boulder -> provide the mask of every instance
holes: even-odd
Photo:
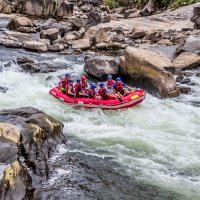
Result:
[[[178,47],[176,51],[178,55],[183,52],[190,52],[200,55],[200,36],[194,37],[196,36],[191,36],[187,38],[184,43],[183,43]]]
[[[153,14],[153,13],[155,10],[154,0],[149,0],[149,1],[140,13],[141,16],[149,16],[149,15]]]
[[[157,44],[161,45],[172,46],[174,44],[168,39],[162,39],[158,41]]]
[[[173,66],[176,68],[181,68],[183,70],[193,69],[200,66],[200,56],[196,54],[188,52],[184,52],[182,53],[178,56],[177,56],[173,62]]]
[[[66,18],[72,16],[73,14],[73,10],[74,4],[69,2],[68,0],[63,0],[65,1],[60,1],[60,2],[57,9],[56,14],[58,17]]]
[[[57,70],[61,70],[66,69],[66,64],[63,64],[63,65],[59,63],[58,64],[46,62],[45,61],[41,62],[36,62],[33,60],[27,58],[21,57],[23,58],[17,58],[17,62],[24,71],[32,74],[33,73],[45,73],[56,72]]]
[[[117,75],[119,72],[119,67],[117,62],[111,58],[110,57],[102,56],[100,57],[96,55],[97,56],[92,56],[90,57],[86,56],[85,59],[84,71],[90,76],[96,78],[100,80],[105,80],[107,76],[107,75],[111,74],[113,75]]]
[[[159,40],[161,35],[160,34],[159,32],[155,31],[150,31],[152,32],[148,32],[145,37],[147,41],[148,40],[149,40],[154,43],[158,41]]]
[[[47,50],[47,45],[44,43],[36,41],[28,41],[24,43],[23,48],[24,48],[28,50],[40,52],[46,52]]]
[[[79,31],[81,28],[86,26],[86,20],[77,18],[73,20],[72,20],[71,24],[73,32],[74,31]]]
[[[145,31],[141,28],[140,28],[136,27],[138,28],[133,28],[132,33],[132,38],[135,39],[141,39],[145,37],[146,33],[146,31]]]
[[[165,70],[165,69],[169,68],[173,65],[170,60],[164,53],[158,52],[154,52],[142,49],[138,49],[133,47],[127,47],[125,53],[125,64],[123,70],[125,74],[126,75],[131,78],[130,80],[132,83],[145,88],[151,93],[162,98],[172,97],[177,96],[179,95],[179,91],[174,77],[171,73]]]
[[[63,124],[39,110],[30,107],[26,108],[7,110],[1,110],[0,113],[0,161],[1,165],[0,176],[0,198],[3,199],[21,200],[26,199],[39,199],[37,192],[38,186],[38,182],[46,179],[49,173],[49,168],[48,159],[50,155],[56,147],[57,144],[61,144],[65,142],[65,139],[62,132]],[[31,175],[35,177],[32,179]]]
[[[16,29],[18,32],[27,33],[36,33],[37,31],[36,32],[36,27],[20,27]]]
[[[124,18],[128,18],[129,16],[137,11],[137,9],[133,8],[135,9],[130,9],[125,11],[124,14]]]
[[[108,43],[110,41],[110,37],[108,37],[107,32],[102,29],[99,29],[96,34],[95,37],[94,41],[95,39],[95,43]]]
[[[42,30],[40,34],[40,38],[45,39],[50,39],[48,40],[52,41],[57,39],[59,34],[59,30],[55,28],[50,28],[52,29]]]
[[[74,49],[78,49],[85,50],[90,49],[90,40],[88,39],[81,39],[77,40],[73,40],[72,43],[72,48]]]
[[[9,90],[7,89],[9,88],[5,87],[0,86],[0,93],[5,93]]]
[[[101,23],[101,17],[99,13],[97,12],[91,11],[88,15],[88,19],[89,23],[93,25],[97,25],[97,24]]]
[[[196,28],[200,29],[200,5],[199,5],[195,7],[194,6],[193,16],[191,17],[191,21],[195,24],[195,28]]]
[[[110,32],[108,35],[110,38],[112,42],[117,42],[121,43],[125,41],[125,36],[123,34],[119,34],[115,32]]]
[[[54,45],[49,45],[48,47],[48,51],[56,52],[60,52],[61,51],[65,48],[64,47],[62,44],[52,44]]]
[[[8,26],[7,24],[8,29],[13,30],[15,30],[20,27],[34,27],[33,23],[32,22],[29,18],[25,17],[16,17],[18,18],[11,19],[11,20],[8,24]]]
[[[48,0],[47,1],[41,0],[27,0],[23,2],[22,7],[23,8],[22,13],[29,15],[36,16],[42,16],[46,17],[50,16],[61,17],[68,17],[73,15],[73,4],[65,0],[60,1]]]
[[[71,33],[67,33],[64,37],[65,41],[67,42],[72,40],[76,40],[77,38],[75,34]]]

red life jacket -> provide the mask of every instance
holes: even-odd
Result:
[[[106,86],[107,84],[108,88],[112,88],[115,83],[115,81],[111,79],[112,80],[107,80]]]
[[[74,90],[77,95],[80,91],[81,93],[81,85],[77,83],[76,85],[75,83]]]
[[[66,79],[64,79],[60,81],[59,84],[60,87],[65,88],[68,83],[68,80]]]
[[[96,93],[96,91],[91,88],[87,90],[87,94],[88,94],[90,98],[94,98]]]
[[[66,94],[68,94],[69,88],[71,85],[71,89],[70,92],[74,93],[73,84],[74,83],[70,83],[68,84],[67,84],[65,88],[66,88]]]
[[[87,84],[86,82],[81,82],[81,88],[82,90],[86,90]]]
[[[100,88],[98,92],[100,96],[104,99],[108,99],[109,97],[110,96],[106,93],[106,89],[103,87],[104,88]]]
[[[121,81],[118,85],[116,82],[114,90],[115,89],[117,91],[115,92],[119,92],[122,93],[123,91],[123,85]]]

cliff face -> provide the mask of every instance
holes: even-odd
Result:
[[[68,17],[73,15],[73,3],[71,3],[66,0],[23,0],[25,1],[17,0],[0,0],[0,12],[9,14],[14,12],[24,14],[35,16],[41,16],[46,17],[50,16],[61,17]]]
[[[23,108],[19,109],[11,110],[6,110],[0,111],[0,163],[2,163],[0,166],[0,199],[7,199],[11,200],[18,199],[37,199],[37,188],[32,188],[32,179],[28,171],[27,167],[36,175],[42,179],[46,179],[48,175],[49,169],[47,162],[49,156],[56,145],[64,142],[64,137],[62,133],[63,124],[57,121],[51,117],[40,111],[36,109],[32,108]]]

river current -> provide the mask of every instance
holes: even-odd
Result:
[[[58,77],[68,72],[76,77],[84,74],[83,69],[83,56],[76,55],[72,56],[68,56],[55,54],[39,54],[16,50],[1,48],[0,49],[0,68],[2,68],[2,72],[0,72],[0,85],[9,89],[6,93],[0,93],[0,109],[18,108],[27,106],[31,106],[40,109],[56,118],[64,123],[64,132],[68,140],[67,145],[59,146],[56,152],[52,157],[50,161],[56,172],[52,174],[47,182],[43,183],[41,187],[48,188],[56,183],[58,188],[63,187],[62,178],[75,176],[73,168],[69,166],[69,157],[72,156],[73,163],[80,159],[85,162],[95,163],[95,166],[102,165],[106,168],[106,164],[111,173],[113,169],[118,174],[112,182],[114,186],[116,181],[121,180],[120,175],[128,178],[122,181],[122,184],[131,184],[127,180],[133,180],[141,186],[141,194],[150,186],[157,189],[150,189],[156,192],[163,191],[166,195],[170,193],[175,194],[167,198],[162,197],[156,198],[152,198],[152,194],[134,198],[132,191],[131,185],[127,186],[120,185],[121,189],[126,188],[126,191],[117,195],[118,191],[114,190],[112,195],[103,196],[87,196],[80,192],[79,199],[183,199],[200,200],[200,106],[200,77],[192,75],[191,79],[195,86],[191,86],[194,93],[187,95],[183,95],[174,99],[161,100],[148,94],[144,102],[133,108],[117,111],[103,111],[99,109],[90,110],[84,109],[75,109],[66,105],[49,95],[49,89],[55,85],[59,79]],[[45,60],[51,63],[62,64],[66,64],[66,70],[60,70],[56,72],[45,74],[30,74],[22,71],[15,61],[17,57],[24,57],[25,55],[36,60]],[[63,193],[56,196],[54,194],[55,199],[69,199],[75,189],[69,190],[63,188],[58,190]],[[44,199],[48,197],[46,193],[41,197]],[[96,182],[91,180],[91,184]],[[64,195],[65,191],[68,195]],[[56,193],[56,190],[51,193]]]

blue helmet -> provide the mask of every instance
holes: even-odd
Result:
[[[103,82],[98,85],[102,88],[103,87],[104,87],[105,84]]]
[[[70,78],[69,83],[72,83],[74,81],[71,79]]]
[[[95,83],[91,83],[90,86],[92,89],[96,88],[96,84]]]
[[[76,82],[79,83],[82,81],[79,79],[77,79]]]
[[[112,79],[112,75],[108,75],[107,78],[108,79]]]
[[[122,78],[118,77],[117,76],[116,81],[121,81],[121,79]]]

